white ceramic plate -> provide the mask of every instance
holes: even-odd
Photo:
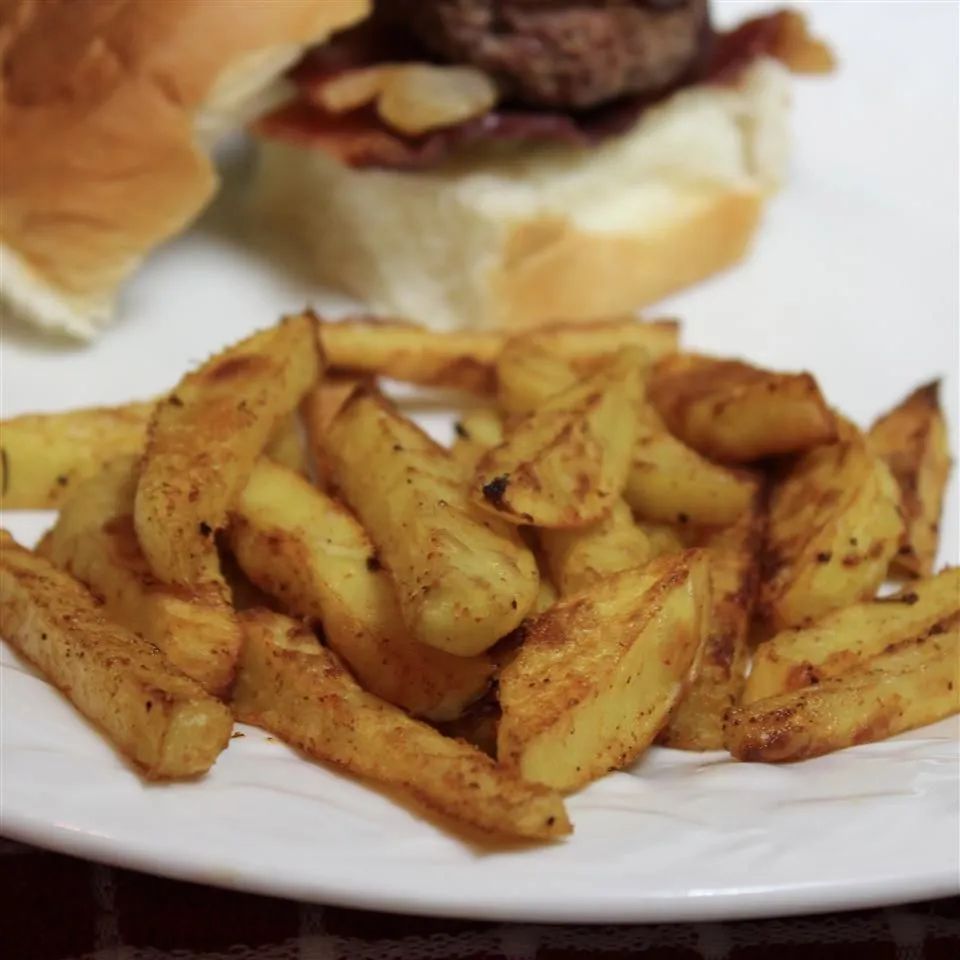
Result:
[[[610,776],[570,800],[576,835],[557,846],[490,853],[470,848],[370,790],[301,758],[255,730],[244,729],[202,783],[168,786],[145,785],[49,686],[2,646],[2,822],[4,833],[39,845],[171,876],[314,901],[419,913],[522,920],[585,921],[703,920],[836,909],[951,894],[960,888],[958,724],[954,721],[788,768],[733,764],[721,754],[689,755],[655,748],[631,771]],[[832,80],[798,82],[796,163],[790,187],[775,203],[750,263],[669,304],[687,320],[687,343],[782,366],[814,369],[833,403],[865,423],[918,383],[941,376],[956,441],[958,369],[957,234],[957,5],[952,3],[830,3],[814,7],[816,22],[840,50],[844,71]],[[93,347],[69,349],[15,329],[7,332],[3,350],[3,415],[151,396],[212,350],[308,300],[330,305],[295,280],[270,271],[213,215],[153,259],[126,296],[123,322]],[[943,560],[957,561],[956,485],[944,525]],[[20,514],[3,518],[16,534],[32,540],[50,517]]]

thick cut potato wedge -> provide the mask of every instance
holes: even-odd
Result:
[[[765,762],[789,762],[815,757],[847,747],[881,740],[960,712],[960,617],[953,617],[941,634],[905,641],[849,672],[804,689],[768,698],[731,710],[726,723],[726,744],[732,755],[739,760]]]
[[[768,635],[789,627],[807,626],[832,611],[872,597],[883,580],[890,561],[898,547],[903,529],[897,487],[886,465],[870,451],[864,437],[854,428],[846,424],[842,441],[819,447],[797,458],[773,487],[758,613]]]
[[[536,601],[539,577],[535,558],[515,528],[479,511],[471,501],[465,472],[447,452],[375,392],[355,392],[321,437],[323,456],[335,486],[361,519],[395,583],[404,619],[413,639],[460,656],[476,656],[517,627]]]
[[[440,333],[403,321],[360,318],[320,324],[320,336],[330,367],[338,371],[380,376],[427,386],[449,387],[485,394],[493,393],[495,386],[494,364],[503,344],[503,336],[495,332],[470,332]]]
[[[457,716],[486,690],[494,667],[486,657],[461,658],[412,640],[404,626],[392,581],[379,564],[374,546],[360,524],[348,510],[292,472],[262,459],[256,466],[231,515],[230,544],[242,568],[251,581],[282,603],[288,612],[322,621],[327,644],[343,659],[366,689],[390,702],[429,719],[446,720]]]
[[[902,509],[906,526],[902,541],[893,562],[893,572],[913,576],[929,576],[933,571],[938,549],[940,517],[951,463],[946,426],[939,400],[939,382],[934,382],[918,389],[895,408],[877,421],[869,432],[868,440],[872,448],[888,465],[900,490]]]
[[[633,761],[656,737],[696,670],[703,643],[710,597],[708,552],[693,550],[609,577],[582,594],[563,599],[529,626],[522,646],[501,674],[499,691],[502,711],[498,734],[498,760],[527,780],[543,783],[567,792]]]
[[[639,408],[638,432],[623,496],[639,518],[660,523],[705,526],[725,526],[734,522],[748,509],[756,490],[756,480],[746,471],[731,469],[711,462],[670,434],[657,413],[648,403]]]
[[[498,767],[490,758],[463,741],[451,739],[360,688],[334,654],[322,647],[303,625],[268,611],[249,611],[241,615],[247,634],[233,706],[238,719],[263,727],[314,757],[386,786],[403,789],[429,808],[493,835],[547,840],[572,831],[560,796],[541,786],[524,783]]]
[[[629,507],[623,500],[617,500],[608,516],[587,527],[564,530],[539,530],[539,539],[551,578],[563,596],[580,592],[609,575],[640,566],[652,559],[655,551],[645,533],[635,522]]]
[[[607,514],[619,497],[625,482],[636,431],[636,412],[640,400],[641,386],[636,356],[630,350],[607,362],[583,382],[546,401],[539,409],[507,426],[504,442],[481,457],[473,483],[478,503],[511,522],[546,527],[579,527],[595,522]]]
[[[5,531],[0,539],[0,607],[4,638],[32,663],[149,778],[168,779],[195,776],[208,770],[228,742],[233,719],[225,706],[205,692],[199,684],[171,666],[156,647],[129,630],[106,620],[101,607],[87,589],[48,561],[22,548]]]
[[[477,463],[486,451],[500,444],[503,440],[503,429],[500,417],[496,410],[488,408],[479,408],[465,412],[455,424],[456,437],[451,449],[451,456],[471,474],[475,468]]]
[[[308,389],[317,379],[322,367],[314,319],[301,314],[230,347],[181,380],[174,392],[156,406],[136,494],[134,519],[138,538],[153,573],[165,582],[190,586],[220,579],[214,534],[226,524],[227,513],[279,422],[293,412]]]
[[[726,710],[739,703],[749,656],[749,632],[759,576],[759,552],[763,541],[765,513],[759,494],[754,504],[734,525],[711,534],[703,542],[710,552],[712,593],[702,661],[698,674],[680,701],[660,739],[663,744],[678,749],[701,751],[722,749],[724,745],[723,723]]]
[[[68,498],[79,483],[98,472],[109,461],[115,457],[140,453],[143,449],[154,402],[144,402],[109,408],[89,408],[60,413],[24,415],[0,422],[0,506],[4,509],[45,509],[58,507]]]
[[[242,639],[240,629],[225,590],[213,583],[194,590],[162,584],[150,571],[136,539],[132,516],[136,483],[136,458],[123,458],[108,465],[101,473],[80,485],[63,508],[53,529],[46,535],[37,551],[88,586],[104,602],[104,612],[111,620],[139,634],[160,649],[171,664],[200,683],[215,696],[225,696],[231,686]]]
[[[649,384],[649,396],[672,432],[692,448],[716,460],[737,463],[746,463],[769,457],[804,451],[835,439],[837,432],[835,417],[826,403],[814,378],[809,373],[789,374],[763,370],[735,360],[724,360],[693,354],[680,354],[662,359],[652,373]]]
[[[805,629],[784,631],[757,648],[741,701],[745,704],[812,685],[847,672],[896,643],[939,631],[941,623],[960,612],[960,568],[951,568],[930,579],[918,581],[897,595],[853,605],[833,612]]]

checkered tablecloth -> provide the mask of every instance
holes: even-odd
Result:
[[[0,955],[6,960],[260,960],[573,960],[588,957],[603,960],[761,960],[770,956],[776,960],[958,960],[960,956],[960,897],[880,910],[791,919],[702,924],[630,926],[542,926],[425,919],[295,903],[177,882],[85,862],[0,840]]]

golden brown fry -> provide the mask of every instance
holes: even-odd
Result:
[[[494,667],[486,657],[461,658],[413,641],[404,627],[393,584],[381,566],[369,537],[350,512],[297,475],[265,460],[259,461],[231,514],[230,543],[245,573],[259,587],[277,599],[289,612],[321,621],[328,644],[349,666],[365,689],[415,714],[438,720],[452,719],[486,690]]]
[[[516,627],[535,603],[539,579],[535,559],[514,528],[476,509],[470,498],[464,471],[445,450],[377,394],[359,391],[344,405],[322,438],[323,454],[336,487],[358,515],[378,549],[378,556],[393,576],[405,622],[414,639],[460,656],[473,656],[484,651]]]
[[[578,374],[570,361],[548,350],[531,335],[516,337],[507,343],[497,360],[496,368],[497,380],[497,405],[501,412],[508,417],[528,414],[536,410],[546,401],[578,383]]]
[[[360,318],[320,324],[321,341],[331,367],[337,370],[381,376],[422,385],[451,387],[484,394],[492,393],[495,387],[494,363],[503,343],[503,336],[495,332],[472,332],[440,333],[403,321]]]
[[[624,491],[624,498],[638,516],[646,520],[662,523],[703,526],[726,526],[736,521],[748,508],[755,494],[756,481],[748,472],[728,468],[711,462],[670,434],[652,406],[645,404],[639,408],[638,433]]]
[[[935,381],[919,388],[896,407],[877,421],[870,430],[868,439],[872,448],[888,465],[900,490],[902,509],[906,526],[902,541],[892,565],[894,572],[911,576],[929,576],[933,571],[938,549],[939,524],[951,463],[946,426],[939,400],[939,382]]]
[[[0,608],[5,639],[36,666],[92,722],[151,779],[187,778],[207,771],[227,743],[232,725],[231,713],[197,683],[171,666],[156,647],[136,634],[105,619],[100,605],[82,585],[47,561],[25,550],[4,532],[0,554]]]
[[[24,415],[0,422],[0,506],[4,509],[39,509],[56,508],[65,501],[80,482],[95,474],[113,457],[137,454],[142,451],[154,402],[142,402],[116,407],[88,408],[59,413]]]
[[[884,578],[889,562],[897,549],[903,529],[897,488],[887,466],[871,452],[862,434],[850,425],[843,425],[843,439],[805,453],[789,467],[774,486],[770,504],[770,517],[758,611],[768,635],[789,627],[806,626],[834,610],[872,597]]]
[[[849,671],[896,643],[940,630],[941,623],[960,611],[960,568],[951,568],[932,578],[915,582],[899,594],[838,609],[805,629],[784,631],[757,648],[742,699],[745,704],[808,686]]]
[[[814,757],[847,747],[877,741],[960,712],[960,617],[954,617],[941,634],[902,642],[850,672],[826,680],[815,686],[769,698],[730,711],[726,726],[726,744],[732,755],[740,760],[766,762],[790,762]]]
[[[749,655],[749,635],[759,573],[759,552],[763,538],[766,515],[759,495],[754,503],[735,525],[712,533],[704,542],[710,553],[712,591],[703,656],[698,675],[681,699],[660,739],[665,745],[679,749],[700,751],[723,749],[723,718],[727,710],[739,702]]]
[[[89,587],[103,601],[105,615],[158,647],[172,665],[200,683],[211,693],[220,697],[229,692],[241,643],[241,633],[225,590],[214,583],[194,590],[162,584],[150,571],[135,536],[132,517],[136,484],[136,458],[129,457],[114,461],[95,476],[81,484],[64,506],[53,529],[45,536],[37,551]]]
[[[649,381],[649,396],[672,432],[689,446],[709,457],[724,462],[745,463],[773,456],[801,452],[836,439],[836,420],[825,401],[814,378],[809,374],[787,374],[764,370],[735,360],[724,360],[693,354],[679,354],[662,359],[654,370]]]
[[[643,565],[655,556],[655,551],[645,533],[634,521],[630,509],[623,500],[617,500],[608,515],[596,523],[586,527],[564,530],[540,529],[539,538],[552,581],[556,584],[562,596],[580,592],[600,580],[612,574]]]
[[[427,807],[492,834],[546,840],[567,834],[572,830],[560,796],[543,786],[524,783],[498,767],[490,758],[462,741],[451,739],[361,689],[332,653],[321,646],[303,625],[268,611],[250,611],[241,615],[247,635],[233,707],[239,719],[265,728],[315,758],[336,765],[375,782],[407,791]]]
[[[308,389],[318,378],[322,366],[313,318],[301,314],[230,347],[181,380],[176,389],[154,412],[136,495],[134,519],[138,538],[152,571],[165,582],[191,586],[220,580],[214,533],[226,525],[227,510],[241,490],[279,421],[293,412]]]
[[[525,779],[547,784],[565,791],[575,789],[611,770],[630,764],[656,737],[696,668],[703,642],[709,599],[709,573],[707,552],[693,550],[609,577],[582,594],[563,599],[527,628],[522,646],[501,674],[499,691],[502,713],[498,736],[498,760]]]
[[[544,403],[539,409],[507,426],[504,443],[485,454],[478,465],[473,485],[478,504],[515,524],[528,523],[544,527],[575,527],[593,523],[607,514],[619,497],[625,481],[636,428],[636,415],[641,388],[636,356],[629,349],[600,367],[595,374]]]
[[[305,395],[300,407],[305,429],[309,455],[317,479],[321,486],[329,486],[330,468],[324,461],[324,437],[334,419],[341,409],[356,392],[365,389],[373,389],[372,382],[341,374],[328,374]]]
[[[488,450],[500,444],[503,439],[503,429],[500,417],[496,410],[489,408],[478,408],[464,413],[455,424],[456,438],[451,450],[451,456],[470,473],[474,470],[479,459]]]

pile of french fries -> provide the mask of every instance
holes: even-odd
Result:
[[[2,425],[3,508],[59,508],[58,520],[32,552],[4,533],[0,549],[2,633],[149,778],[184,778],[206,772],[229,742],[234,720],[261,726],[311,756],[408,796],[426,810],[491,835],[542,840],[571,832],[562,795],[630,763],[655,742],[686,750],[726,749],[740,761],[791,762],[893,735],[960,711],[960,570],[934,571],[937,529],[951,459],[935,384],[919,389],[864,433],[829,407],[812,375],[771,372],[737,361],[679,352],[677,324],[619,319],[504,333],[437,334],[406,324],[360,319],[329,323],[303,313],[227,348],[153,402],[7,420]],[[449,448],[436,443],[380,391],[379,377],[471,393]],[[877,596],[889,578],[908,581],[897,594]]]

